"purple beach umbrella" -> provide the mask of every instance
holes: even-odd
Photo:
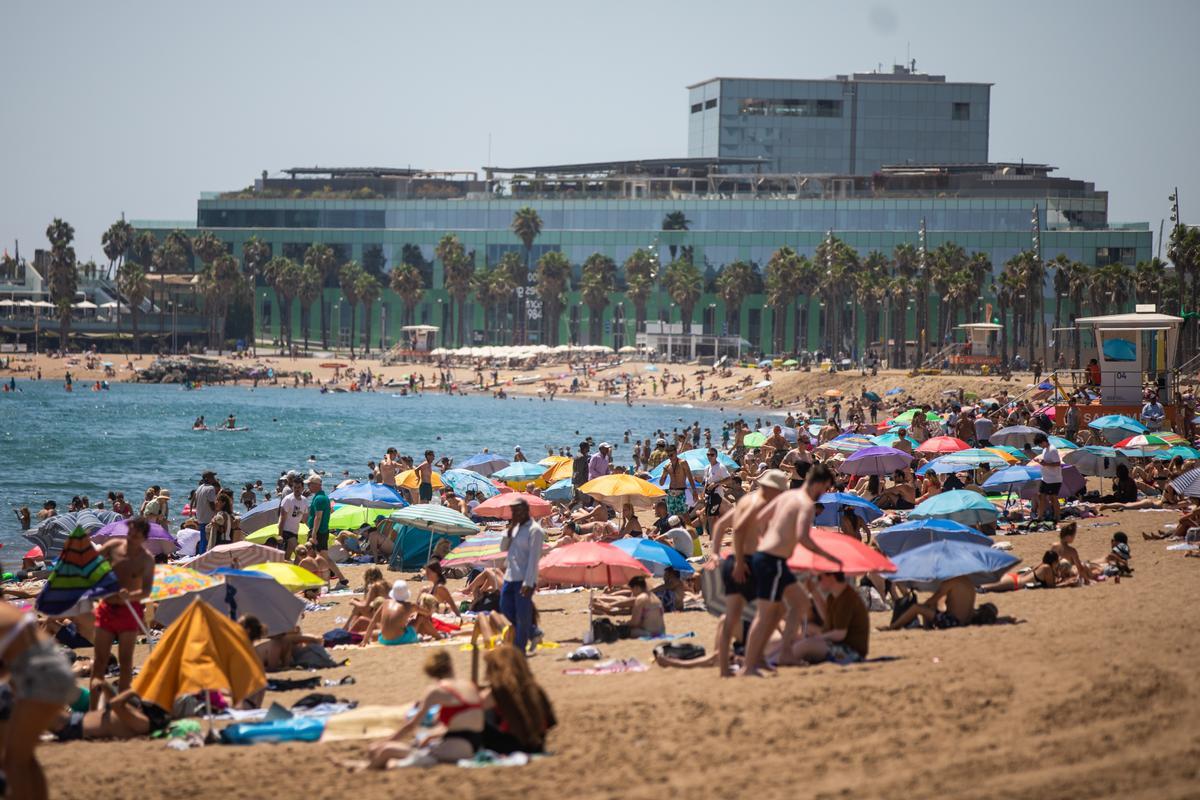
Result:
[[[168,555],[173,554],[178,548],[178,544],[174,538],[164,527],[157,523],[151,522],[149,525],[150,531],[146,541],[146,547],[152,554],[157,555],[163,554]],[[111,538],[119,537],[123,538],[128,535],[128,521],[123,519],[109,523],[93,533],[90,537],[95,544],[99,545]]]

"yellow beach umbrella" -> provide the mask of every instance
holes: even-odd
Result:
[[[272,562],[257,564],[246,568],[247,570],[263,572],[271,577],[290,591],[297,592],[312,588],[319,588],[326,585],[326,582],[308,570],[291,563],[281,562]]]
[[[990,452],[1004,459],[1007,464],[1012,465],[1020,462],[1020,459],[1002,449],[989,447],[990,448],[983,448],[988,452]]]
[[[573,460],[567,457],[555,457],[565,460],[562,460],[552,466],[539,478],[548,486],[560,480],[572,478]]]
[[[629,503],[636,507],[648,508],[653,506],[656,500],[665,496],[663,489],[644,480],[628,474],[610,474],[584,483],[579,490],[607,504],[621,506],[625,503]]]
[[[418,489],[420,485],[420,477],[416,469],[402,471],[396,477],[396,484],[398,488]],[[440,473],[433,471],[431,477],[431,484],[434,489],[445,488]]]
[[[572,461],[571,457],[554,455],[555,456],[549,456],[539,461],[538,464],[547,467],[553,467],[563,463],[568,463]]]
[[[263,527],[250,534],[245,537],[245,541],[251,542],[257,544],[265,544],[268,540],[273,538],[282,545],[282,541],[277,524],[271,524]],[[307,542],[309,535],[309,529],[305,523],[300,523],[298,529],[298,542],[303,543]]]

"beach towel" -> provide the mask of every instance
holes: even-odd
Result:
[[[696,636],[695,632],[684,632],[686,633],[670,634],[664,634],[653,636],[647,636],[639,637],[640,640],[645,641],[673,641],[683,639],[692,638]]]
[[[629,659],[615,659],[603,662],[591,667],[577,668],[568,668],[563,670],[564,675],[596,675],[644,672],[648,670],[648,666],[644,664],[634,657]]]

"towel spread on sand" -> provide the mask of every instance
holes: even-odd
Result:
[[[591,675],[614,674],[637,672],[644,672],[648,670],[648,666],[642,663],[636,658],[628,659],[615,659],[603,662],[591,667],[563,669],[563,675]]]

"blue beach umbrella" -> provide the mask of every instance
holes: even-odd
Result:
[[[822,495],[817,501],[824,507],[814,520],[816,524],[822,526],[836,527],[839,522],[843,509],[847,507],[851,508],[855,514],[868,523],[882,516],[884,512],[873,503],[855,494],[839,492],[829,492]]]
[[[517,462],[496,471],[491,475],[494,479],[506,482],[530,481],[538,478],[547,472],[548,468],[531,462]]]
[[[1177,456],[1186,459],[1200,459],[1200,450],[1194,447],[1188,446],[1178,445],[1162,451],[1156,451],[1150,457],[1160,460],[1170,460]]]
[[[573,499],[575,491],[572,482],[570,478],[565,478],[551,485],[541,493],[543,498],[556,502],[567,502]]]
[[[700,482],[700,473],[709,465],[705,448],[696,448],[679,454],[679,459],[687,464]],[[735,470],[740,468],[736,461],[727,455],[719,452],[717,460],[731,471]],[[649,473],[651,483],[656,482],[662,475],[670,461],[666,459]]]
[[[985,489],[999,488],[1010,491],[1014,488],[1035,481],[1041,481],[1042,471],[1039,465],[1028,465],[1018,464],[997,471],[988,477],[981,486]]]
[[[481,494],[484,499],[489,498],[500,493],[500,489],[479,473],[468,469],[456,468],[442,473],[442,482],[450,487],[460,496],[465,496],[467,491],[474,491]]]
[[[887,390],[885,394],[887,396],[892,396],[900,394],[906,391],[901,387],[894,387],[894,388]]]
[[[1114,443],[1123,439],[1129,434],[1145,433],[1149,430],[1145,425],[1128,416],[1115,414],[1102,416],[1088,423],[1089,427],[1102,433],[1109,442]]]
[[[251,533],[278,521],[281,500],[276,498],[262,502],[239,515],[241,530]]]
[[[999,515],[995,506],[981,494],[968,490],[954,490],[936,495],[921,503],[908,514],[909,519],[925,519],[929,518],[948,519],[967,525],[993,524]]]
[[[404,498],[395,488],[379,483],[372,482],[364,483],[360,482],[346,486],[329,493],[329,498],[341,504],[352,505],[369,508],[402,508],[408,504]]]
[[[903,451],[893,448],[884,446],[874,446],[861,449],[851,454],[838,468],[841,473],[864,476],[877,475],[888,475],[899,469],[907,467],[912,461],[912,455]]]
[[[657,577],[661,577],[662,573],[666,567],[672,567],[684,575],[690,575],[695,571],[693,566],[674,548],[660,542],[639,537],[629,537],[612,542],[612,544],[643,564]]]
[[[990,548],[992,543],[989,537],[973,528],[950,520],[938,519],[913,520],[878,531],[875,535],[875,541],[881,551],[891,558],[899,554],[936,541],[957,541]]]
[[[932,471],[937,475],[971,471],[980,468],[999,468],[1007,465],[1006,461],[999,455],[978,450],[963,450],[931,460],[914,471],[917,475],[922,476]]]
[[[1057,449],[1062,450],[1069,450],[1078,449],[1079,445],[1064,437],[1051,435],[1048,438],[1051,445]]]
[[[469,457],[458,464],[456,468],[470,470],[478,473],[486,477],[490,476],[495,472],[509,466],[510,462],[506,459],[493,453],[480,453]]]
[[[917,588],[931,589],[944,581],[959,577],[968,577],[977,585],[994,581],[1018,563],[1020,559],[1009,553],[960,541],[940,540],[903,552],[892,558],[897,570],[890,578],[895,582],[913,585]]]

